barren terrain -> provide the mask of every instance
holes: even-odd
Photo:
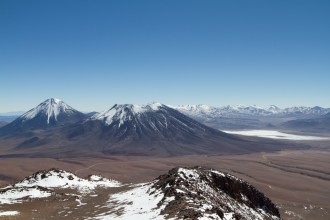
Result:
[[[170,169],[177,166],[188,166],[201,165],[217,169],[231,173],[249,182],[265,194],[280,207],[281,214],[284,219],[330,219],[330,151],[328,142],[318,142],[318,146],[309,150],[291,151],[282,151],[274,153],[261,153],[241,155],[225,156],[184,156],[167,158],[149,157],[123,156],[92,158],[87,157],[81,158],[68,158],[62,159],[40,158],[2,158],[0,161],[0,184],[3,185],[19,180],[28,175],[38,170],[55,167],[71,171],[82,177],[92,174],[98,174],[127,183],[136,183],[149,181],[166,172]],[[31,210],[38,207],[37,202],[32,204]]]

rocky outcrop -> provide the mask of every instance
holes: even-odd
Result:
[[[280,214],[278,208],[266,196],[251,185],[244,181],[234,176],[214,170],[201,167],[196,167],[192,168],[175,168],[171,170],[166,174],[159,176],[153,186],[155,189],[160,190],[164,193],[164,197],[158,204],[159,207],[164,206],[162,202],[171,200],[160,213],[170,217],[181,219],[198,219],[202,217],[206,217],[216,219],[280,219]]]

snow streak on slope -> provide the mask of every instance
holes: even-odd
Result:
[[[106,215],[108,214],[103,214],[99,215],[96,219],[109,220],[113,219],[124,220],[153,219],[157,220],[161,220],[165,219],[161,212],[162,208],[158,208],[158,204],[164,197],[163,193],[159,190],[156,190],[152,188],[153,183],[149,183],[145,184],[140,184],[133,186],[134,188],[125,192],[116,194],[110,196],[109,204],[107,207],[114,210],[113,213],[115,214]],[[167,198],[165,203],[171,202],[174,198]],[[123,208],[125,210],[121,216],[114,213],[120,213]]]
[[[48,99],[34,108],[22,115],[21,118],[23,118],[27,120],[32,119],[35,117],[39,114],[43,114],[47,116],[47,122],[49,125],[49,122],[50,118],[54,118],[56,122],[57,120],[57,116],[61,113],[72,114],[76,112],[74,109],[62,101],[56,98],[50,98],[52,99]]]

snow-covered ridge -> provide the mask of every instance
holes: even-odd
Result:
[[[92,190],[99,186],[108,187],[117,187],[122,185],[118,181],[107,179],[100,176],[93,175],[86,179],[81,178],[69,172],[63,170],[57,169],[49,169],[51,170],[37,172],[31,176],[27,177],[21,181],[13,185],[15,187],[28,187],[39,186],[47,188],[75,188],[81,191],[85,191]]]
[[[110,125],[113,121],[118,120],[120,121],[120,126],[124,121],[132,119],[132,115],[136,115],[144,113],[149,111],[158,111],[163,105],[159,103],[152,103],[150,104],[145,105],[125,104],[116,104],[111,108],[110,109],[94,115],[90,118],[93,120],[99,120],[103,121],[108,125]]]
[[[21,116],[20,118],[27,120],[35,118],[37,115],[42,114],[46,115],[47,119],[47,123],[49,124],[50,118],[54,118],[57,122],[57,118],[60,113],[72,114],[76,112],[78,112],[77,111],[62,101],[56,98],[50,98],[40,104],[36,107],[30,110]]]
[[[119,182],[114,180],[112,180],[96,175],[90,175],[87,179],[81,178],[69,172],[62,170],[53,168],[49,170],[37,172],[30,176],[25,178],[21,181],[7,187],[0,189],[0,204],[10,204],[20,202],[22,198],[42,198],[51,196],[53,192],[53,189],[58,188],[62,189],[67,188],[75,189],[82,193],[87,193],[99,187],[107,188],[112,187],[119,187],[123,185]]]

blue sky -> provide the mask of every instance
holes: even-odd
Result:
[[[198,0],[136,1],[117,0],[119,1],[47,0],[33,1],[1,0],[0,5],[0,112],[28,110],[49,97],[58,97],[79,110],[87,111],[108,109],[113,103],[145,103],[156,101],[168,104],[195,104],[202,103],[216,106],[228,104],[247,104],[289,106],[297,105],[330,107],[330,1],[280,0],[240,0],[216,0],[204,1]]]

